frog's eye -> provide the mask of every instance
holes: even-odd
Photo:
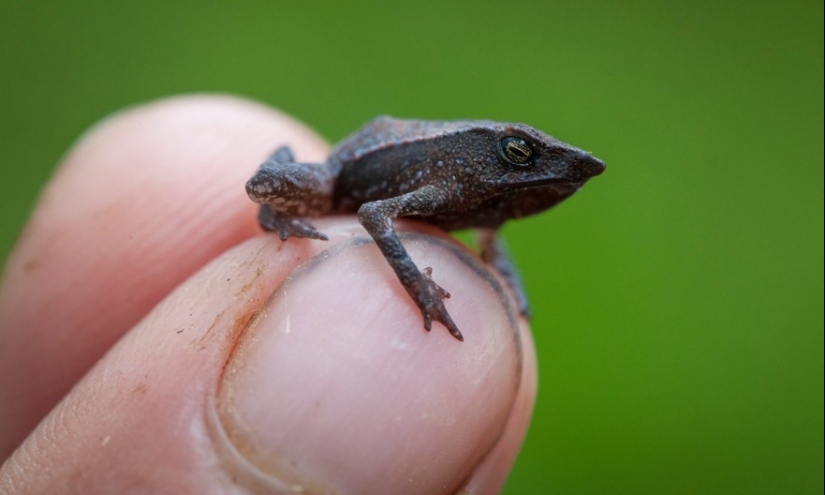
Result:
[[[521,138],[512,136],[508,136],[501,140],[501,149],[505,158],[515,164],[523,165],[530,161],[534,153],[533,150],[525,140]]]

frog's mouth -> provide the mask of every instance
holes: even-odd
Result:
[[[539,188],[547,186],[550,187],[554,187],[558,189],[567,189],[571,188],[578,189],[582,186],[582,182],[568,179],[546,179],[542,180],[530,181],[524,187],[535,188]]]
[[[516,193],[524,193],[528,192],[533,193],[539,190],[543,191],[543,194],[556,194],[562,198],[569,196],[579,190],[582,186],[583,182],[568,179],[552,178],[553,179],[544,178],[519,182],[501,191],[500,194],[505,195]]]
[[[583,183],[566,180],[566,181],[558,180],[560,181],[554,181],[546,182],[543,184],[538,184],[529,188],[531,191],[535,191],[546,198],[549,196],[555,198],[555,202],[559,202],[570,196],[576,192],[582,187]]]

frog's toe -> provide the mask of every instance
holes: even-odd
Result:
[[[453,337],[459,341],[463,342],[464,340],[463,336],[455,324],[452,320],[448,313],[445,311],[442,316],[438,319],[447,329]]]
[[[328,236],[321,232],[314,229],[312,229],[303,233],[300,237],[308,238],[318,240],[326,241],[329,239]]]
[[[525,298],[524,300],[520,301],[520,314],[529,321],[532,317],[532,313],[528,302],[527,302]]]
[[[421,271],[428,286],[431,297],[429,297],[423,306],[422,311],[424,318],[424,326],[429,331],[433,320],[442,323],[447,329],[453,337],[460,341],[464,340],[463,336],[450,316],[444,305],[443,300],[449,298],[450,294],[431,279],[432,268],[428,267]]]
[[[328,240],[328,236],[320,232],[313,226],[305,220],[297,219],[290,219],[288,223],[283,230],[279,232],[279,236],[283,239],[287,237],[307,238],[319,240]]]

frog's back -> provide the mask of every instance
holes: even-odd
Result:
[[[492,128],[502,125],[487,121],[433,121],[407,120],[382,117],[369,123],[339,144],[332,152],[328,161],[329,170],[336,179],[333,195],[334,211],[345,213],[355,212],[364,203],[403,195],[427,185],[439,185],[457,180],[454,167],[461,166],[463,171],[468,168],[472,160],[478,158],[477,146],[471,138],[479,130]]]
[[[357,161],[364,156],[385,149],[404,144],[427,140],[440,135],[445,135],[462,131],[474,125],[485,124],[479,121],[432,121],[399,119],[386,116],[381,116],[371,121],[343,140],[331,151],[330,158],[342,165]]]

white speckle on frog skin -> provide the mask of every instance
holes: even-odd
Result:
[[[260,196],[269,195],[273,193],[273,189],[270,183],[256,183],[252,188],[253,192]]]

